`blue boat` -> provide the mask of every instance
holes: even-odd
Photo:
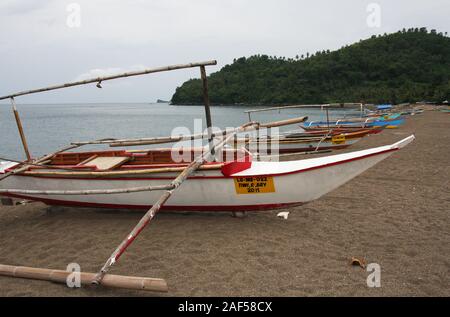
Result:
[[[387,128],[396,128],[404,123],[405,120],[401,118],[402,119],[393,119],[395,120],[390,119],[376,120],[370,121],[370,119],[364,120],[346,120],[328,121],[330,122],[324,121],[315,121],[305,122],[303,125],[307,127],[320,126],[326,127],[331,126],[347,126],[370,127],[381,127],[383,126]]]
[[[377,106],[377,110],[388,110],[392,109],[392,105],[390,104],[382,104]]]
[[[369,126],[371,127],[376,126],[384,126],[387,128],[396,128],[404,123],[405,120],[403,119],[397,119],[395,120],[379,120],[369,123],[368,127]]]

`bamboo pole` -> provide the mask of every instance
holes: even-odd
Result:
[[[147,191],[166,190],[170,190],[175,187],[171,185],[158,185],[156,186],[149,186],[135,187],[115,189],[88,190],[32,190],[10,189],[0,189],[0,194],[18,194],[41,195],[89,195],[112,194],[129,193]]]
[[[182,171],[171,183],[174,187],[174,189],[164,192],[157,201],[146,213],[125,239],[118,246],[108,259],[92,281],[93,284],[100,284],[108,271],[113,266],[128,247],[155,216],[156,214],[170,197],[189,176],[194,172],[212,155],[212,151],[219,149],[225,145],[239,130],[235,130],[224,138],[223,140],[216,145],[213,144],[209,151],[199,156]],[[244,129],[248,125],[255,125],[253,122],[240,127],[240,129]]]
[[[72,171],[77,169],[66,167],[64,167],[52,165],[47,165],[51,163],[51,160],[47,160],[42,162],[38,164],[32,163],[30,162],[17,160],[9,158],[0,157],[0,161],[7,161],[15,163],[24,164],[28,165],[30,167],[37,167],[49,169],[59,170],[63,170]]]
[[[303,122],[307,120],[308,118],[307,116],[304,116],[300,117],[289,119],[265,123],[260,124],[258,128],[269,128],[278,127],[282,126],[295,124]]]
[[[161,292],[168,292],[167,282],[163,279],[140,277],[136,277],[106,274],[102,281],[102,285],[106,287],[121,288],[125,289]],[[67,271],[18,266],[13,266],[0,264],[0,275],[5,276],[48,281],[59,283],[67,283],[67,279],[71,274],[75,274],[77,273]],[[90,285],[92,280],[96,275],[93,273],[81,272],[79,274],[81,285]]]
[[[208,141],[209,147],[211,150],[212,156],[214,156],[214,150],[212,147],[213,143],[212,130],[212,122],[211,115],[209,98],[208,93],[207,77],[206,74],[205,66],[201,65],[203,66],[200,66],[201,77],[203,88],[203,95],[205,111],[206,121],[207,127]]]
[[[328,108],[326,108],[326,112],[327,122],[328,129],[329,127],[329,123],[330,125],[329,119],[329,115]]]
[[[81,176],[79,177],[86,176],[99,177],[112,176],[126,176],[147,174],[158,173],[164,173],[181,172],[185,169],[187,165],[184,167],[171,167],[163,168],[141,169],[137,170],[117,171],[104,171],[100,172],[94,171],[73,171],[69,172],[47,171],[25,171],[21,174],[31,176]],[[219,169],[223,166],[223,162],[218,164],[200,166],[199,170],[214,170]]]
[[[342,104],[331,103],[330,104],[314,105],[294,105],[282,106],[272,107],[260,109],[253,109],[244,111],[244,113],[250,114],[251,113],[259,112],[272,111],[285,109],[306,108],[321,108],[319,109],[328,108],[335,108]],[[348,106],[358,106],[362,104],[358,103],[344,103],[341,105]]]
[[[38,165],[38,164],[46,161],[56,155],[65,151],[79,147],[81,145],[71,145],[52,153],[46,155],[36,160],[34,160],[32,165]],[[29,165],[25,163],[27,162],[21,162],[26,164],[25,165],[17,169],[15,169],[0,176],[0,181],[1,181],[14,174],[18,174],[23,172],[29,169],[30,165]]]
[[[20,117],[16,107],[16,105],[13,97],[11,97],[12,108],[15,118],[17,126],[25,153],[27,158],[27,161],[31,161],[31,156],[28,147],[25,135],[23,129]]]
[[[169,66],[147,69],[139,71],[127,72],[119,74],[88,79],[86,80],[71,82],[65,84],[46,87],[32,90],[24,91],[0,97],[0,100],[7,99],[19,96],[60,89],[92,83],[98,83],[106,81],[120,78],[129,77],[147,74],[168,71],[180,69],[197,67],[201,66],[216,65],[218,61],[214,60],[209,61],[199,62],[185,64],[171,65]]]

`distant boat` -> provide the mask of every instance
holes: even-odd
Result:
[[[305,122],[302,127],[321,127],[319,128],[350,127],[355,126],[363,128],[372,127],[378,127],[385,126],[385,128],[396,128],[400,125],[404,123],[404,119],[385,119],[381,120],[377,118],[375,121],[374,118],[368,118],[364,120],[364,119],[343,120],[329,121],[315,121]]]
[[[357,142],[363,137],[371,132],[370,128],[365,130],[361,129],[360,131],[341,133],[332,133],[320,134],[308,132],[290,132],[284,135],[280,135],[272,138],[271,137],[253,138],[239,138],[229,142],[237,149],[244,147],[250,152],[257,153],[262,150],[266,150],[272,155],[274,150],[279,153],[290,153],[316,151],[343,149]]]
[[[162,99],[157,99],[156,103],[169,103],[169,101],[161,100]]]

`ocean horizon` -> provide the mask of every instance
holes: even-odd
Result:
[[[202,128],[206,128],[204,107],[200,105],[170,105],[166,103],[44,103],[28,104],[16,103],[32,157],[37,157],[57,150],[75,141],[83,141],[107,138],[135,138],[165,136],[171,135],[174,128],[183,128],[183,131],[199,132],[198,127],[200,120]],[[0,110],[0,135],[2,139],[0,146],[0,157],[18,160],[25,159],[20,138],[11,108],[6,104]],[[240,126],[248,121],[248,116],[244,111],[252,109],[264,108],[264,106],[234,105],[221,106],[216,105],[211,107],[212,121],[214,127],[223,128]],[[310,120],[323,120],[327,118],[325,112],[318,109],[284,109],[280,111],[261,112],[252,114],[252,120],[263,122],[275,121],[302,116],[308,116]],[[359,110],[351,109],[333,109],[329,111],[330,118],[359,114]],[[82,150],[95,148],[107,150],[111,148],[104,146],[85,146]],[[282,131],[297,129],[296,125],[281,128]]]

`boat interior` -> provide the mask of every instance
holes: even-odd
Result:
[[[47,161],[43,162],[42,166],[30,166],[30,170],[36,170],[52,168],[69,169],[87,171],[100,171],[123,170],[174,167],[185,167],[195,159],[202,154],[202,148],[184,149],[169,149],[125,150],[101,151],[77,152],[66,152],[57,154]],[[217,165],[217,162],[226,162],[240,160],[251,161],[249,153],[243,150],[224,149],[215,155],[216,160],[207,163],[204,165]]]

